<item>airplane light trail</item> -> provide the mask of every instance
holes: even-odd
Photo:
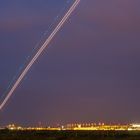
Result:
[[[80,2],[80,0],[75,0],[75,1],[67,12],[61,20],[53,31],[50,35],[46,40],[44,43],[34,56],[25,68],[16,81],[9,92],[8,93],[7,95],[0,105],[0,110],[2,110],[5,105],[12,95],[18,86],[21,82],[22,80],[30,69],[35,62],[41,54],[48,46],[51,41],[55,36],[56,34],[62,27],[72,13],[78,5]]]

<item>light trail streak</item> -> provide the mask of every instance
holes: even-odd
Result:
[[[80,2],[80,0],[75,0],[75,1],[67,12],[62,19],[58,24],[51,34],[50,35],[46,40],[44,43],[34,56],[25,68],[18,78],[15,83],[12,87],[10,91],[9,91],[7,95],[0,105],[0,110],[2,110],[5,105],[12,95],[18,86],[21,82],[22,80],[30,69],[35,62],[42,53],[48,46],[51,41],[55,36],[56,34],[61,28],[64,24],[75,9],[78,5]]]

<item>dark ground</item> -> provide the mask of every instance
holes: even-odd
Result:
[[[4,130],[0,131],[0,140],[140,140],[140,131],[15,131]]]

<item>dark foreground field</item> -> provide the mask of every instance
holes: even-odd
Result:
[[[0,140],[140,140],[140,132],[136,131],[131,132],[129,131],[14,131],[2,130],[4,131],[0,131]]]

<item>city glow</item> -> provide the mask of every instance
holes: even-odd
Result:
[[[113,125],[103,124],[105,123],[99,124],[92,123],[90,124],[68,124],[64,126],[63,125],[58,127],[40,127],[42,126],[38,127],[26,127],[16,126],[15,124],[11,124],[4,128],[2,129],[8,128],[10,130],[38,130],[36,131],[47,130],[55,131],[58,130],[56,131],[63,130],[70,130],[74,131],[79,130],[88,131],[86,130],[91,131],[134,131],[139,130],[140,132],[140,124],[127,124],[123,125],[122,123],[122,125],[118,124]]]

